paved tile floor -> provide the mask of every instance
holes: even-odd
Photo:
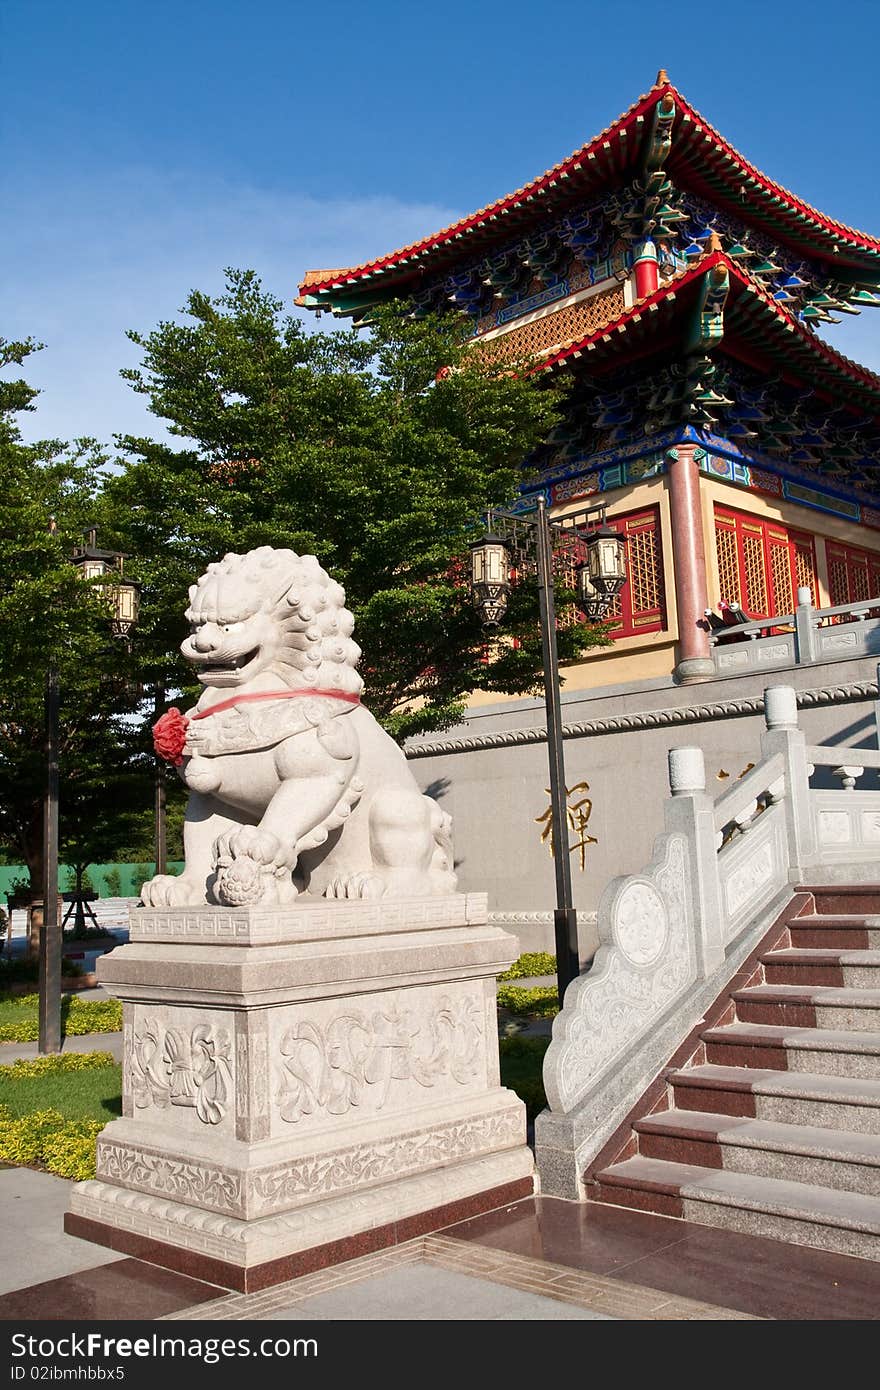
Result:
[[[70,1185],[62,1179],[25,1169],[0,1167],[0,1320],[342,1320],[705,1320],[767,1318],[782,1320],[876,1320],[880,1315],[880,1264],[623,1209],[531,1198],[406,1244],[306,1276],[258,1294],[234,1294],[66,1235],[61,1228]],[[119,1055],[121,1034],[66,1041],[70,1050],[110,1050]],[[3,1061],[36,1054],[36,1045],[3,1045]]]
[[[622,1209],[530,1198],[430,1235],[252,1294],[235,1294],[65,1235],[60,1227],[70,1187],[64,1180],[21,1168],[0,1169],[0,1228],[5,1259],[0,1263],[0,1320],[187,1320],[210,1321],[437,1320],[715,1320],[766,1318],[785,1320],[876,1320],[880,1315],[880,1264]]]

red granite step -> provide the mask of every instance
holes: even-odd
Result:
[[[767,984],[747,987],[732,993],[738,1021],[776,1026],[819,1027],[848,1031],[880,1031],[880,990],[856,989],[841,987],[812,987],[808,985]]]
[[[880,885],[863,884],[839,885],[799,886],[797,892],[812,894],[816,912],[822,914],[880,914]]]
[[[858,950],[880,949],[880,918],[852,915],[818,915],[814,914],[790,919],[788,923],[792,947],[799,948]]]
[[[587,1188],[587,1197],[619,1206],[651,1211],[692,1221],[871,1259],[880,1259],[880,1197],[755,1174],[636,1156],[601,1171]]]
[[[880,951],[851,951],[785,948],[766,953],[760,958],[767,983],[820,985],[825,986],[851,986],[855,988],[869,988],[880,985]]]
[[[709,1112],[671,1110],[647,1116],[635,1124],[641,1156],[784,1179],[880,1197],[880,1135],[857,1133],[820,1126],[720,1115]]]
[[[857,1031],[735,1023],[705,1031],[701,1036],[706,1048],[706,1061],[721,1065],[807,1071],[880,1080],[880,1035]]]
[[[676,1108],[712,1112],[724,1115],[800,1122],[863,1133],[880,1135],[880,1080],[845,1077],[825,1074],[705,1064],[673,1072],[668,1078]]]

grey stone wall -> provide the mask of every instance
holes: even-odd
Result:
[[[653,842],[663,825],[663,804],[668,793],[667,752],[673,745],[696,745],[704,751],[708,792],[718,796],[754,761],[764,727],[763,690],[769,684],[788,684],[797,690],[801,724],[807,743],[876,747],[877,662],[875,656],[711,679],[684,687],[667,678],[599,690],[562,692],[563,716],[568,732],[565,744],[566,778],[569,789],[586,781],[590,790],[573,795],[572,806],[586,798],[592,803],[585,833],[596,840],[585,845],[583,871],[579,848],[571,854],[575,902],[581,913],[581,955],[589,958],[596,943],[591,918],[607,882],[616,875],[636,872],[651,856]],[[488,891],[490,912],[504,914],[509,929],[517,932],[516,913],[549,913],[555,904],[553,862],[541,836],[549,800],[543,699],[517,701],[474,710],[462,724],[434,740],[412,740],[407,749],[417,780],[453,817],[459,891]],[[534,949],[542,937],[532,918],[527,949]],[[877,786],[876,772],[866,772],[862,788]],[[549,916],[543,944],[553,942]]]

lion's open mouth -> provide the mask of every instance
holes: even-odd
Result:
[[[197,653],[193,652],[190,658],[197,667],[198,681],[207,686],[236,686],[249,679],[259,664],[262,649],[258,646],[240,654],[223,654]]]
[[[244,653],[233,657],[225,656],[212,657],[208,655],[199,654],[198,659],[199,665],[215,670],[228,670],[233,671],[241,669],[252,662],[259,654],[260,648],[258,647]]]

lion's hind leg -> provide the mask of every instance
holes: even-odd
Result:
[[[451,861],[450,821],[436,803],[418,791],[392,787],[377,793],[371,804],[369,814],[370,849],[374,875],[380,876],[384,884],[384,897],[423,896],[454,890],[455,879],[445,869],[446,858],[441,841],[444,833],[448,842],[448,856]]]

